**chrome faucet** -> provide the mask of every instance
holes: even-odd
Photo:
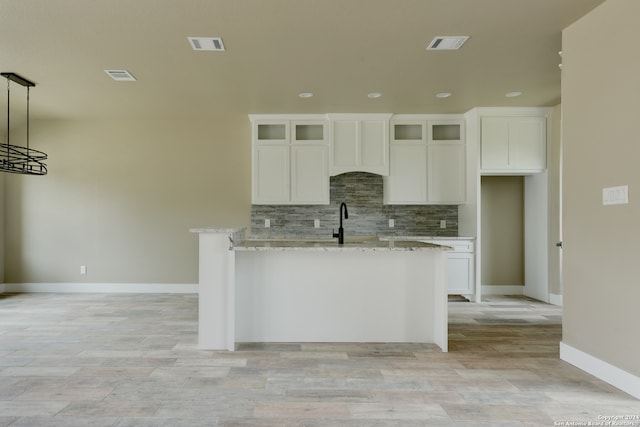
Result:
[[[338,233],[333,232],[333,236],[334,238],[338,238],[338,243],[340,244],[344,244],[344,238],[343,217],[343,207],[344,209],[344,219],[348,219],[348,212],[346,203],[342,202],[340,206],[340,219]]]

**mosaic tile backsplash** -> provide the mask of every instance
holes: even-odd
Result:
[[[331,238],[332,230],[339,228],[339,206],[343,201],[347,204],[349,216],[343,223],[346,236],[396,235],[403,236],[423,235],[428,236],[458,236],[458,205],[383,205],[383,176],[368,173],[354,172],[331,177],[330,182],[330,205],[252,205],[251,222],[251,234],[256,237],[272,238],[306,236]],[[440,220],[446,220],[446,229],[440,228]],[[389,218],[396,222],[394,228],[389,228]],[[270,219],[270,228],[264,228],[265,219]],[[320,228],[314,228],[314,220],[319,220]]]

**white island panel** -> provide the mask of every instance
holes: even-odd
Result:
[[[240,342],[417,342],[435,343],[447,351],[446,251],[434,248],[429,250],[379,251],[368,250],[322,251],[305,250],[273,251],[235,251],[235,341]]]
[[[235,347],[234,330],[234,273],[233,257],[229,256],[232,242],[241,238],[244,234],[244,228],[210,228],[194,228],[189,231],[199,234],[199,267],[198,346],[202,349],[224,349],[233,351]]]
[[[243,240],[244,229],[197,228],[190,231],[199,234],[199,347],[204,349],[233,351],[237,342],[401,342],[434,343],[447,352],[447,326],[446,255],[449,247],[420,242],[374,241],[351,242],[340,245],[332,241],[261,241]]]

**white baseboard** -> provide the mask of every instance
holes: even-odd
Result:
[[[1,286],[2,292],[21,293],[198,293],[198,284],[161,284],[139,283],[20,283],[14,284],[8,283]]]
[[[573,347],[563,342],[560,342],[560,359],[565,361],[608,383],[640,400],[640,377],[634,375]]]
[[[561,294],[549,294],[549,303],[553,305],[559,306],[563,306],[563,295]]]
[[[482,295],[523,295],[524,290],[524,286],[518,285],[482,285]]]

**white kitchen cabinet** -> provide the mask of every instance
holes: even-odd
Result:
[[[474,243],[473,239],[428,239],[423,241],[453,248],[453,251],[448,252],[448,294],[462,295],[470,297],[475,293],[475,266]]]
[[[444,120],[431,120],[427,121],[428,133],[428,202],[434,204],[462,204],[466,202],[466,149],[464,120]]]
[[[466,199],[466,145],[464,139],[464,120],[429,119],[415,115],[413,118],[399,118],[391,121],[392,137],[390,145],[390,175],[384,178],[384,203],[389,204],[464,204]]]
[[[493,174],[527,174],[543,172],[546,168],[546,118],[541,116],[482,116],[481,121],[481,173],[486,175]]]
[[[329,172],[331,176],[349,172],[369,172],[385,176],[389,174],[389,122],[390,114],[328,114],[330,122],[330,133],[331,134]]]
[[[328,149],[326,138],[326,120],[307,116],[250,116],[253,124],[253,145],[252,204],[329,204]]]
[[[390,148],[390,173],[388,177],[384,177],[384,203],[389,204],[425,204],[427,200],[427,144],[422,142],[406,141],[408,142],[392,142]]]
[[[328,147],[323,144],[310,144],[306,145],[291,145],[291,195],[290,200],[292,204],[329,204],[329,181],[327,164],[328,152]]]
[[[279,204],[288,203],[290,199],[290,150],[288,145],[264,144],[266,145],[258,145],[253,148],[252,200],[253,204]]]
[[[453,252],[448,254],[448,294],[463,295],[470,298],[474,293],[474,277],[475,273],[474,260],[474,255],[471,253],[461,253]]]
[[[435,143],[428,145],[428,151],[427,155],[428,163],[427,169],[428,173],[428,202],[434,204],[461,204],[465,203],[466,193],[466,146],[462,143]]]

